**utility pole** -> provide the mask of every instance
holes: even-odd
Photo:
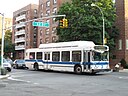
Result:
[[[102,15],[103,24],[102,22],[103,28],[103,32],[102,41],[104,46],[105,42],[105,26],[104,15],[102,9],[97,5],[93,3],[90,5],[93,6],[97,7],[100,11]]]
[[[0,67],[1,75],[5,75],[6,74],[2,72],[5,71],[3,67],[3,61],[4,57],[3,59],[4,51],[4,34],[5,36],[4,29],[4,15],[5,14],[1,13],[0,14],[2,17],[2,40],[1,44],[2,42],[1,47],[1,66],[0,64],[1,69]]]

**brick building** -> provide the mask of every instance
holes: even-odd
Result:
[[[113,65],[121,61],[121,59],[125,59],[128,64],[128,0],[115,0],[116,12],[117,16],[116,21],[116,25],[119,30],[119,36],[116,41],[116,47],[114,51],[113,52],[113,56],[110,61],[113,68]]]
[[[56,34],[56,27],[58,26],[58,22],[55,22],[55,18],[51,18],[47,19],[43,19],[42,22],[48,22],[50,23],[50,27],[49,28],[39,27],[38,28],[38,38],[39,36],[38,41],[38,46],[43,43],[45,43],[56,42],[56,41],[58,38]],[[60,6],[64,3],[67,2],[71,2],[71,0],[39,0],[39,10],[38,8],[39,14],[39,18],[42,18],[44,16],[54,15],[57,14],[57,10],[58,11]]]
[[[32,22],[26,23],[22,23],[36,18],[43,18],[41,17],[46,16],[54,15],[56,14],[59,8],[63,3],[67,2],[71,2],[71,0],[39,0],[39,5],[31,4],[24,7],[14,12],[13,13],[13,25],[18,24],[17,26],[13,28],[12,37],[13,35],[12,40],[14,44],[15,42],[16,58],[24,58],[24,55],[25,49],[31,48],[35,48],[39,46],[40,44],[45,43],[56,42],[56,41],[58,38],[56,34],[56,27],[58,26],[58,22],[55,22],[55,18],[41,19],[36,21],[41,22],[48,22],[50,23],[50,27],[46,28],[47,27],[34,27],[32,26]]]
[[[13,26],[12,37],[12,42],[15,44],[16,58],[24,58],[24,53],[25,49],[30,48],[36,48],[37,46],[37,37],[38,39],[36,32],[37,34],[37,28],[32,26],[32,22],[30,22],[24,23],[27,21],[34,19],[38,17],[38,5],[34,4],[30,4],[14,12],[13,13],[13,25],[17,25],[14,27]]]

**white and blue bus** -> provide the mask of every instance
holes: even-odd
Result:
[[[40,44],[39,48],[35,48],[27,49],[25,55],[25,61],[26,67],[30,68],[28,69],[39,70],[39,69],[50,70],[61,71],[74,72],[78,74],[82,73],[83,72],[95,73],[103,71],[108,71],[110,70],[109,65],[109,47],[106,45],[96,45],[91,41],[73,41],[69,42],[64,42],[54,43],[44,44]]]

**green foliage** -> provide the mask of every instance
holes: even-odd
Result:
[[[11,43],[12,42],[11,38],[12,40],[12,34],[11,30],[7,30],[5,33],[5,38],[4,36],[5,41],[8,41],[6,42]]]
[[[12,33],[11,30],[7,30],[5,33],[4,42],[4,57],[10,57],[10,53],[13,52],[11,53],[15,53],[15,46],[16,45],[12,44],[12,39],[11,41],[12,37]],[[2,41],[1,39],[0,42]]]
[[[103,20],[102,15],[99,9],[95,6],[91,6],[92,2],[93,3],[100,7],[104,15],[105,23],[105,36],[107,39],[107,45],[111,46],[110,47],[110,48],[114,48],[115,44],[115,39],[118,35],[118,31],[116,27],[114,25],[116,15],[115,12],[115,7],[113,7],[113,3],[112,0],[72,0],[72,3],[64,3],[59,10],[58,14],[65,14],[67,19],[68,19],[69,24],[68,28],[57,28],[57,35],[59,36],[59,40],[57,41],[69,41],[82,40],[86,40],[93,41],[97,44],[102,44],[103,30]],[[61,18],[57,18],[57,20],[63,19]]]

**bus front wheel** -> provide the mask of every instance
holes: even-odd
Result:
[[[81,74],[82,73],[82,69],[80,65],[76,65],[78,66],[75,66],[74,71],[76,74]]]
[[[37,63],[35,63],[34,66],[34,70],[37,71],[39,70],[39,67]]]

